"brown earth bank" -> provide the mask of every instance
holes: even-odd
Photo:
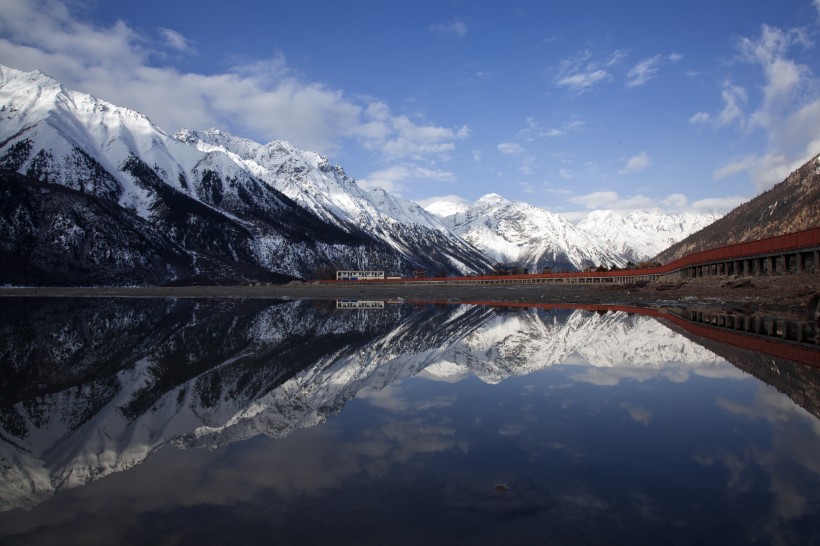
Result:
[[[329,299],[341,299],[464,302],[525,302],[538,303],[626,305],[646,307],[688,306],[729,307],[750,311],[766,309],[799,312],[807,309],[820,293],[820,274],[806,274],[760,277],[715,277],[673,282],[653,282],[623,285],[587,284],[511,284],[464,286],[454,285],[336,284],[312,284],[295,281],[284,285],[239,286],[145,287],[108,287],[92,288],[64,287],[0,288],[0,296],[69,297],[166,297],[213,298]]]

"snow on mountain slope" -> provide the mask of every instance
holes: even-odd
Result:
[[[414,255],[441,255],[442,261],[452,265],[444,270],[453,268],[463,273],[483,271],[491,265],[488,260],[454,233],[437,217],[413,202],[396,196],[382,189],[364,190],[345,174],[341,166],[330,164],[326,158],[316,153],[301,151],[284,141],[273,141],[264,145],[214,129],[204,131],[181,130],[174,137],[203,151],[220,151],[225,153],[240,165],[308,210],[325,220],[347,230],[360,230],[375,236],[389,244],[399,252]]]
[[[428,204],[424,208],[429,212],[440,217],[448,217],[460,213],[464,213],[468,210],[469,206],[468,204],[460,201],[444,199],[441,199]]]
[[[721,216],[713,214],[666,214],[659,211],[635,211],[622,214],[612,211],[598,210],[590,213],[576,225],[577,228],[598,239],[608,247],[628,260],[635,262],[648,260],[667,248],[717,220]]]
[[[496,194],[487,194],[464,211],[444,218],[445,222],[468,242],[478,248],[497,261],[504,263],[513,263],[528,268],[530,272],[539,272],[545,267],[564,269],[580,269],[599,264],[624,266],[626,262],[620,255],[608,249],[588,233],[577,229],[562,216],[525,203],[509,201]]]
[[[194,140],[193,133],[183,132],[184,138],[172,138],[143,115],[66,88],[41,72],[24,72],[0,66],[0,169],[21,174],[14,182],[25,188],[10,190],[10,194],[24,192],[39,183],[40,192],[53,193],[46,184],[58,184],[78,193],[61,196],[63,214],[39,208],[31,219],[17,207],[11,207],[0,220],[16,236],[50,248],[22,248],[18,241],[7,241],[6,248],[21,271],[5,281],[18,281],[24,270],[43,270],[42,279],[60,278],[63,284],[89,282],[86,271],[95,271],[92,282],[117,283],[118,275],[105,273],[107,248],[98,248],[90,230],[71,219],[84,216],[74,208],[89,209],[88,199],[97,198],[112,202],[144,222],[143,227],[167,236],[165,242],[148,235],[155,255],[172,255],[187,251],[190,263],[165,273],[164,282],[194,276],[209,282],[237,282],[245,279],[272,280],[286,276],[308,277],[325,266],[377,269],[406,274],[418,267],[451,273],[477,272],[486,269],[490,260],[452,233],[439,220],[416,205],[383,192],[364,192],[337,166],[330,166],[325,158],[278,141],[264,146],[212,130],[207,143]],[[36,236],[39,225],[62,225],[85,233],[84,238],[62,246],[51,244]],[[30,257],[54,252],[61,260],[59,271],[45,271],[52,267],[47,260],[34,264]],[[100,226],[117,226],[121,213],[111,210]],[[96,258],[89,263],[77,264],[73,256],[85,256],[89,247]],[[134,248],[116,249],[121,255],[140,253],[146,247],[136,242]],[[19,225],[19,217],[28,219],[26,225]],[[26,198],[35,199],[37,194],[28,192]],[[117,240],[113,234],[100,239]]]
[[[191,195],[189,173],[202,162],[236,175],[239,170],[180,143],[152,124],[148,118],[130,109],[118,107],[89,95],[67,89],[58,82],[37,71],[27,73],[0,66],[0,141],[5,149],[31,149],[28,158],[21,153],[5,157],[4,166],[22,172],[31,172],[49,180],[82,191],[105,196],[116,195],[121,205],[134,210],[141,216],[147,216],[153,203],[151,191],[137,185],[133,174],[123,168],[133,156],[149,166],[165,182]],[[104,181],[103,188],[96,184],[100,167],[113,178]]]

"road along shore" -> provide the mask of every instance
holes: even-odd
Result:
[[[764,277],[740,278],[702,278],[670,283],[660,281],[636,284],[532,284],[462,285],[423,284],[403,285],[375,283],[321,284],[294,282],[282,285],[236,286],[124,287],[38,287],[0,288],[0,297],[159,297],[182,298],[262,298],[271,299],[414,300],[453,302],[508,302],[604,304],[653,307],[675,305],[702,305],[751,309],[804,309],[809,301],[820,292],[820,275],[812,273]]]

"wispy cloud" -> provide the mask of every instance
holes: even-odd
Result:
[[[160,28],[159,31],[167,46],[177,51],[185,53],[193,52],[193,48],[188,40],[180,33],[171,29],[165,28]]]
[[[617,192],[609,190],[601,190],[582,195],[570,197],[568,200],[589,210],[602,209],[626,212],[640,210],[659,210],[672,214],[690,212],[723,214],[749,199],[745,196],[734,196],[702,199],[691,202],[684,194],[676,193],[659,198],[655,198],[639,194],[627,196],[622,196]]]
[[[637,155],[630,158],[627,162],[623,169],[619,170],[619,174],[624,175],[629,173],[644,170],[650,163],[650,156],[644,151],[643,151]]]
[[[524,150],[522,146],[516,143],[510,142],[505,142],[498,144],[497,149],[506,155],[513,155],[520,154],[524,152]]]
[[[629,87],[638,87],[657,77],[659,70],[669,63],[679,62],[684,56],[674,52],[668,55],[658,54],[643,60],[642,60],[632,67],[627,74],[627,80],[626,85]]]
[[[692,119],[697,122],[712,121],[718,126],[740,126],[748,131],[761,130],[767,135],[768,148],[760,154],[748,155],[730,162],[714,171],[714,177],[719,178],[743,172],[748,174],[759,191],[764,190],[783,179],[792,171],[820,151],[820,82],[807,66],[799,64],[789,56],[793,48],[809,49],[814,47],[803,29],[781,29],[764,25],[757,37],[738,39],[737,46],[740,61],[760,69],[762,97],[757,104],[749,105],[749,98],[745,90],[725,81],[721,93],[724,105],[722,111],[716,116],[696,114]]]
[[[708,123],[711,119],[711,115],[706,112],[698,112],[693,115],[688,119],[689,123],[696,124],[703,124]]]
[[[410,164],[398,164],[372,173],[365,178],[357,180],[358,185],[366,189],[381,188],[400,195],[406,186],[405,183],[409,180],[430,180],[444,182],[451,182],[455,180],[455,175],[451,172],[440,170],[431,169]]]
[[[568,88],[575,91],[583,91],[593,87],[601,82],[611,80],[612,76],[606,70],[598,69],[593,71],[579,72],[564,76],[557,81],[557,85]]]
[[[555,80],[557,86],[566,88],[575,92],[584,92],[604,82],[610,81],[614,78],[608,69],[620,63],[626,55],[626,50],[617,50],[602,58],[596,57],[589,51],[584,51],[572,57],[564,59],[559,63],[558,74]]]
[[[429,31],[433,33],[455,36],[462,39],[467,34],[468,30],[467,24],[464,22],[457,19],[446,24],[433,24],[429,26]]]

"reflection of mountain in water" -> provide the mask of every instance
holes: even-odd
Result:
[[[787,395],[790,399],[816,417],[820,418],[820,368],[801,364],[782,358],[708,339],[689,332],[671,322],[669,327],[725,359],[739,369],[757,378]]]
[[[691,366],[714,365],[719,358],[652,319],[625,313],[529,310],[514,312],[486,307],[397,305],[374,311],[336,311],[333,302],[273,302],[230,300],[23,300],[3,307],[0,315],[0,357],[4,370],[0,383],[2,431],[2,509],[34,506],[54,493],[139,464],[155,450],[170,442],[180,446],[218,446],[260,434],[281,437],[298,428],[317,425],[365,388],[378,389],[424,370],[428,376],[451,378],[470,373],[489,383],[561,363],[583,363],[595,366],[662,367],[675,363]]]

